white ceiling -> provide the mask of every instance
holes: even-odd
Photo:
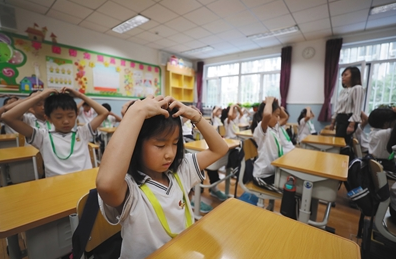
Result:
[[[196,60],[279,45],[287,45],[291,43],[312,40],[396,25],[396,11],[370,16],[369,11],[371,7],[396,2],[396,0],[1,0],[8,4],[22,8],[95,31],[156,49],[177,54]],[[151,19],[149,22],[127,32],[123,34],[114,33],[111,28],[139,13]],[[267,38],[257,41],[250,40],[245,36],[294,25],[298,25],[300,31],[290,34]],[[211,45],[215,50],[200,53],[188,54],[181,54],[183,51],[206,46]]]

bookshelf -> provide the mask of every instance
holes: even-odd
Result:
[[[166,77],[165,94],[171,96],[180,101],[185,102],[193,102],[194,98],[194,88],[195,72],[193,69],[186,67],[180,67],[177,65],[173,65],[168,62],[167,65]]]

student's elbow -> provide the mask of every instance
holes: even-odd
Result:
[[[223,144],[222,142],[219,150],[219,154],[220,152],[221,156],[224,156],[228,151],[228,146],[223,140]]]

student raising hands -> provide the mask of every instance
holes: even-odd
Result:
[[[121,258],[144,258],[160,247],[193,223],[194,219],[188,196],[188,191],[205,177],[201,170],[205,168],[223,156],[228,150],[226,143],[198,111],[181,103],[171,97],[157,97],[149,96],[143,100],[137,100],[127,109],[119,126],[110,141],[104,154],[97,178],[96,183],[100,198],[99,202],[103,216],[112,224],[121,224],[123,236]],[[190,119],[202,133],[208,145],[208,149],[196,154],[184,154],[180,116]]]

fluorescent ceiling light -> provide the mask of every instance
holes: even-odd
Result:
[[[298,31],[299,31],[299,29],[297,25],[294,26],[277,29],[272,30],[264,33],[256,34],[247,36],[247,38],[254,40],[258,40],[269,37],[281,35],[291,33]]]
[[[113,28],[111,29],[114,31],[118,33],[123,33],[136,27],[140,25],[149,21],[150,19],[147,18],[141,15],[138,15],[120,24]]]
[[[382,13],[390,11],[395,11],[396,9],[396,3],[391,3],[393,4],[390,4],[374,7],[370,10],[370,15],[373,15]]]
[[[206,46],[204,47],[198,48],[185,51],[181,52],[182,53],[186,53],[190,54],[194,53],[203,52],[209,51],[214,49],[214,48],[210,46]]]

